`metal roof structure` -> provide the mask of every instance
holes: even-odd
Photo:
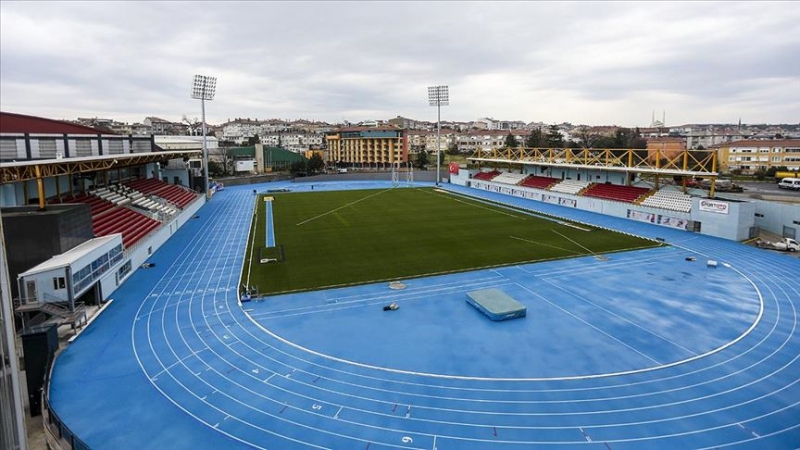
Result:
[[[175,151],[166,151],[124,154],[56,159],[33,160],[9,163],[0,163],[0,183],[8,183],[43,178],[113,169],[156,162],[165,162],[171,159],[198,157],[202,150],[179,150]]]

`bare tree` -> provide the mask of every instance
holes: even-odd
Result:
[[[188,124],[188,132],[190,136],[198,136],[202,134],[202,124],[198,118],[196,117],[191,120],[188,119],[187,115],[183,114],[181,122]]]
[[[209,152],[210,153],[210,157],[220,164],[224,175],[232,175],[235,161],[233,147],[225,146],[221,146]]]
[[[599,134],[590,131],[590,127],[586,126],[580,126],[577,132],[577,136],[580,141],[580,145],[584,148],[594,148],[600,138]]]

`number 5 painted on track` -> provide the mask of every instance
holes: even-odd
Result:
[[[320,410],[322,409],[322,405],[316,404],[315,403],[312,407],[313,410]]]

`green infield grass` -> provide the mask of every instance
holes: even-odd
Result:
[[[266,248],[266,202],[259,196],[243,270],[243,283],[257,287],[259,296],[375,282],[588,255],[592,255],[658,246],[657,242],[612,231],[545,217],[480,200],[431,188],[394,188],[377,190],[328,191],[304,193],[271,193],[276,247]]]

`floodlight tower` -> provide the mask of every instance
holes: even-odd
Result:
[[[434,86],[428,87],[429,106],[437,106],[437,153],[436,151],[437,163],[436,186],[439,186],[440,178],[440,133],[441,105],[445,106],[449,105],[449,99],[448,86],[443,86]]]
[[[204,176],[204,188],[206,192],[206,199],[210,199],[208,168],[207,134],[204,102],[213,100],[215,93],[216,78],[202,75],[195,75],[191,95],[192,98],[201,100],[202,124],[202,141]]]

